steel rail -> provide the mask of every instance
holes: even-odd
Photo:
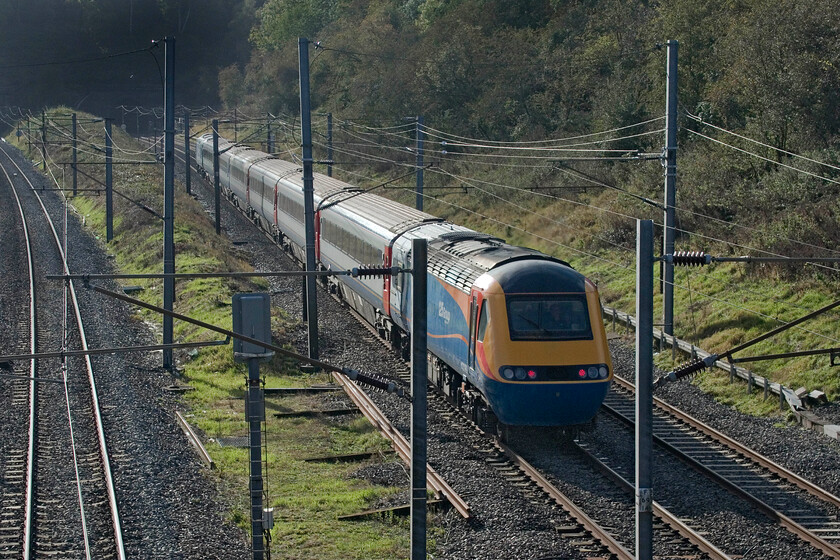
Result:
[[[584,528],[601,541],[618,560],[635,560],[635,554],[629,551],[609,533],[557,488],[534,467],[509,447],[497,439],[495,444],[508,458],[511,462],[517,466],[553,499],[574,517]]]
[[[742,455],[821,500],[840,507],[840,498],[806,479],[794,473],[783,466],[762,455],[756,451],[745,446],[741,443],[671,405],[666,402],[659,397],[654,397],[654,404],[663,411],[721,443],[733,451]],[[614,376],[616,382],[628,391],[634,391],[634,385],[622,378]]]
[[[61,383],[64,387],[70,438],[70,446],[76,479],[76,486],[81,522],[82,540],[84,544],[86,559],[91,560],[91,546],[88,534],[84,503],[79,473],[79,465],[74,438],[73,422],[70,410],[70,400],[65,376]],[[32,394],[30,412],[30,446],[33,450],[32,456],[27,468],[27,495],[25,499],[30,508],[34,508],[35,495],[34,486],[36,475],[36,465],[34,449],[32,446],[37,437],[37,389]],[[33,265],[32,272],[34,279],[34,262],[30,239],[28,234],[29,224],[21,207],[22,226],[24,230],[27,244],[27,252]],[[32,516],[24,521],[29,529],[23,554],[26,559],[32,556]],[[4,150],[3,152],[20,173],[23,179],[28,183],[34,194],[34,189],[28,178]],[[20,201],[15,185],[10,181],[10,187],[19,205]],[[32,383],[37,372],[37,367],[32,373]],[[8,175],[5,167],[0,164],[7,179]],[[53,227],[49,217],[47,217],[47,224]],[[33,338],[33,343],[37,343],[37,339]],[[66,298],[63,306],[66,307]],[[32,356],[33,363],[36,358]]]
[[[731,560],[731,557],[702,536],[699,532],[692,529],[674,514],[654,499],[653,504],[653,513],[674,530],[714,560]],[[596,464],[601,471],[620,485],[633,496],[635,492],[635,485],[605,463],[585,447],[581,446],[578,442],[573,442],[578,449],[587,456],[589,460]]]
[[[37,422],[37,416],[36,361],[33,357],[30,361],[29,401],[30,408],[28,434],[26,480],[25,487],[22,556],[24,560],[29,560],[32,538],[32,531],[34,504],[34,464]],[[21,201],[9,175],[4,166],[0,165],[0,168],[8,181],[15,199],[24,235],[27,257],[30,298],[29,296],[30,351],[34,354],[37,349],[36,310],[36,296],[34,278],[34,259],[25,215]]]
[[[344,376],[333,372],[333,377],[338,384],[342,386],[348,395],[373,425],[377,427],[384,436],[392,442],[395,449],[405,463],[410,464],[411,452],[411,446],[402,434],[398,431],[364,391]],[[434,469],[431,465],[427,464],[427,480],[429,485],[435,492],[437,498],[445,498],[463,518],[468,519],[472,516],[469,506]]]
[[[100,454],[108,499],[117,556],[118,560],[126,560],[126,555],[113,478],[100,408],[91,358],[87,354],[84,358],[89,382]],[[59,255],[62,261],[64,274],[70,274],[67,259],[57,232],[43,201],[27,176],[6,151],[0,146],[0,150],[8,158],[29,185],[38,201],[49,227]],[[88,346],[80,309],[73,281],[69,280],[67,284],[77,328],[79,333],[82,349],[88,351]]]
[[[774,508],[750,492],[716,471],[698,461],[673,445],[654,435],[654,440],[696,470],[708,476],[723,486],[751,503],[771,519],[776,521],[787,530],[824,553],[835,558],[840,558],[840,548],[830,543],[783,513]],[[635,421],[612,409],[605,403],[604,408],[611,411],[628,424],[632,425]],[[744,447],[748,452],[747,459],[760,455]],[[770,464],[774,464],[768,459],[764,459]],[[628,385],[622,385],[625,389]]]

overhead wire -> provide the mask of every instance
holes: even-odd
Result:
[[[739,224],[732,222],[728,222],[714,218],[714,217],[705,215],[700,213],[684,209],[682,210],[698,216],[706,218],[718,221],[718,222],[754,231],[763,231],[757,228],[751,228],[747,226],[743,226]],[[650,203],[651,201],[643,197],[639,197],[622,189],[617,188],[602,182],[591,181],[595,184],[598,184],[605,187],[612,188],[623,192],[628,195],[636,197],[645,202]],[[803,243],[793,239],[788,240],[794,242],[801,245],[819,249],[832,250],[824,247],[820,247],[812,244]],[[782,256],[771,252],[759,249],[746,246],[740,245],[741,247],[750,249],[760,251],[766,254],[770,254],[776,256]],[[723,241],[700,234],[696,232],[692,232],[686,231],[686,233],[689,233],[717,241]],[[484,163],[488,165],[496,165],[496,162],[491,163],[487,163],[473,160],[472,163],[477,164]],[[521,166],[523,167],[544,168],[549,166]],[[393,147],[389,146],[384,146],[391,149],[395,149],[404,150],[404,148]],[[820,265],[816,265],[823,268],[832,269],[830,266]],[[428,150],[423,150],[426,154],[435,153]],[[660,119],[653,119],[650,121],[645,121],[645,124],[651,122],[655,121]],[[501,165],[512,166],[516,164],[503,164]],[[465,158],[462,154],[458,154],[458,158],[459,157]],[[575,170],[571,170],[577,173],[580,173]],[[449,155],[455,155],[453,154],[446,154]]]
[[[154,149],[154,145],[142,150],[136,151],[122,149],[117,143],[112,133],[111,140],[112,147],[117,151],[129,155],[145,155],[150,153]],[[104,145],[100,145],[77,135],[76,140],[77,144],[81,143],[90,147],[98,151],[104,151]],[[73,140],[72,134],[67,132],[63,127],[58,126],[54,126],[54,130],[63,137],[69,140]],[[82,126],[76,125],[91,138],[94,134]],[[118,161],[126,163],[135,162],[131,160],[120,160],[116,159],[113,161]],[[102,130],[103,138],[105,133],[105,128],[103,125]]]
[[[157,43],[153,43],[151,46],[140,49],[107,55],[103,55],[95,57],[65,60],[46,61],[37,63],[28,63],[8,65],[4,65],[0,66],[0,70],[24,68],[33,68],[37,67],[84,63],[93,62],[126,56],[139,53],[150,52],[157,47]]]
[[[659,134],[664,132],[664,128],[655,130],[613,139],[608,139],[576,144],[548,146],[526,146],[504,145],[496,145],[475,143],[449,142],[441,143],[442,146],[448,146],[485,149],[516,151],[555,152],[591,152],[589,151],[616,153],[625,153],[630,151],[626,149],[586,148],[581,148],[577,146],[591,146],[595,144],[601,144],[629,139],[654,134]]]
[[[840,172],[840,167],[814,159],[770,145],[723,128],[704,120],[700,117],[692,114],[684,110],[686,116],[691,119],[704,125],[726,133],[747,141],[792,157],[803,159],[812,163],[824,166]]]
[[[603,213],[608,213],[616,215],[620,217],[634,220],[638,219],[637,217],[617,212],[586,203],[556,196],[539,193],[541,195],[550,198],[562,200],[568,203],[579,205],[591,208]],[[743,246],[742,247],[762,253],[783,257],[783,255],[779,255],[771,252],[749,247]],[[509,186],[482,181],[478,181],[489,184],[516,190],[525,190]],[[679,228],[676,228],[680,231],[693,235],[701,235],[701,237],[705,237],[700,234]],[[687,287],[676,284],[672,284],[677,288],[682,289],[691,289],[690,286]],[[663,222],[652,221],[659,226],[664,226]],[[498,197],[502,201],[512,204],[504,198]],[[813,310],[805,307],[799,307],[808,311]],[[609,241],[596,236],[596,238],[600,239],[609,243]],[[819,265],[832,270],[836,270],[824,265]],[[439,172],[432,167],[431,172]],[[702,294],[704,292],[694,291],[694,293]],[[518,208],[523,209],[521,206],[513,204]],[[477,181],[471,178],[470,181]],[[777,301],[782,302],[779,298]],[[723,240],[716,240],[724,242]],[[613,244],[618,247],[620,246]]]
[[[768,316],[759,311],[753,310],[701,291],[691,288],[690,283],[687,287],[676,283],[671,283],[672,286],[691,294],[698,294],[709,299],[713,299],[734,308],[752,313],[762,317],[771,318],[779,322],[785,322],[777,318]],[[554,241],[556,245],[569,249],[584,255],[590,256],[602,261],[620,266],[624,268],[631,268],[626,264],[616,263],[592,253],[576,249],[576,248]],[[603,212],[608,212],[616,214],[620,216],[635,219],[635,217],[626,215],[611,211],[595,206],[575,201],[567,201],[590,207]],[[505,203],[545,218],[542,214],[535,212],[514,203],[501,197],[496,196],[494,197]],[[523,228],[516,227],[506,223],[497,220],[493,220],[533,236],[539,239],[545,240],[545,238]],[[825,335],[806,329],[800,327],[800,330],[834,341],[834,339]],[[484,189],[478,188],[468,180],[457,178],[472,187],[487,193]],[[453,203],[436,198],[435,200],[449,204],[468,211],[469,210]],[[812,311],[809,307],[794,306],[808,311]],[[620,249],[630,250],[613,243],[612,244]],[[770,298],[782,303],[782,299]],[[559,225],[565,225],[560,222],[551,220]],[[475,213],[481,216],[486,217],[481,214]],[[603,242],[608,240],[601,239]],[[431,171],[436,172],[433,168]]]
[[[348,155],[352,155],[368,161],[371,161],[379,163],[388,163],[405,167],[406,166],[410,167],[415,165],[413,163],[405,162],[401,162],[380,156],[376,156],[371,154],[355,150],[344,149],[333,146],[334,151]],[[393,150],[397,150],[401,153],[405,153],[405,146],[396,146],[384,144],[383,143],[355,136],[358,139],[362,141],[364,146],[377,147]],[[577,201],[573,201],[562,197],[552,197],[576,204],[580,204],[594,208],[602,212],[615,212]],[[693,290],[690,286],[687,289],[685,286],[675,285],[675,287],[685,290],[686,289],[691,291],[691,293],[696,293],[702,295],[707,295],[697,290]],[[363,174],[344,169],[343,172],[347,173],[368,179],[371,179]],[[539,238],[541,237],[528,231],[510,224],[504,224]],[[437,197],[430,197],[440,202],[454,206],[459,206],[447,201],[445,201]],[[774,254],[770,252],[746,246],[741,246],[748,249],[764,252],[767,254]],[[446,173],[459,180],[463,180],[470,181],[470,179],[461,178],[454,174],[447,172]],[[701,234],[683,229],[679,230],[694,235],[701,235]],[[635,217],[616,213],[626,218],[636,219]],[[433,173],[441,172],[433,168],[429,171]],[[730,305],[735,305],[725,300],[719,300]],[[757,313],[753,310],[742,308],[746,311]],[[327,147],[326,144],[320,143],[322,144],[316,144],[322,147]],[[483,191],[490,193],[484,189],[477,189]],[[502,200],[506,200],[498,196],[494,195]],[[425,193],[426,198],[430,196]],[[469,211],[469,209],[464,208],[465,211]],[[404,126],[411,127],[411,124]],[[394,134],[383,131],[387,134]],[[516,206],[521,209],[523,208],[514,204]],[[407,132],[411,131],[407,128]],[[475,188],[475,184],[471,186]],[[475,214],[482,215],[475,212]],[[498,220],[493,220],[498,222]]]
[[[443,199],[423,193],[426,198],[431,198],[440,203],[454,207],[517,230],[542,240],[588,256],[627,268],[627,265],[613,262],[596,255],[574,248],[544,237],[517,226],[498,220]],[[392,159],[355,150],[333,146],[333,150],[338,153],[355,156],[361,159],[378,163],[386,163],[406,167],[415,167],[414,163],[397,161]],[[761,313],[691,288],[675,284],[674,286],[691,294],[698,294],[704,297],[719,301],[725,305],[761,316],[766,316]],[[463,178],[452,173],[433,168],[429,170],[434,173],[443,173],[474,188],[497,198],[522,210],[526,209],[473,184],[474,179]],[[362,141],[362,146],[366,146],[384,148],[405,153],[405,146],[393,146],[362,138],[356,138]],[[625,218],[636,219],[634,216],[630,216],[588,204],[559,197],[551,196],[557,199],[594,208],[599,211],[613,213]],[[367,180],[372,180],[372,178],[351,170],[343,169],[342,172],[361,177]],[[314,142],[316,146],[327,148],[327,144]],[[699,234],[680,229],[695,236]],[[819,333],[813,334],[829,338]],[[545,217],[536,212],[531,212],[540,216]],[[560,225],[566,224],[556,222]]]
[[[426,125],[422,127],[425,134],[442,139],[453,138],[474,143],[495,144],[522,145],[533,144],[545,144],[565,142],[609,134],[659,121],[664,120],[663,116],[632,124],[592,133],[554,139],[537,140],[529,141],[499,141],[479,139],[457,135],[453,133],[449,133]]]
[[[784,163],[779,162],[774,160],[735,146],[726,143],[693,130],[685,129],[690,133],[710,141],[724,146],[734,150],[782,167],[819,179],[823,181],[835,184],[840,184],[840,180],[831,179]]]

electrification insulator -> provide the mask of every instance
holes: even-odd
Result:
[[[678,251],[673,254],[673,264],[680,266],[703,266],[711,263],[711,256],[701,251]]]
[[[716,355],[711,355],[702,359],[696,359],[679,366],[667,374],[654,381],[653,387],[656,388],[668,382],[675,381],[693,376],[704,369],[712,366],[719,357]]]
[[[363,384],[379,389],[388,393],[393,393],[400,397],[404,396],[404,389],[400,387],[393,381],[374,374],[364,374],[356,370],[345,368],[341,372],[352,380],[357,382]]]
[[[355,267],[351,269],[351,276],[355,278],[359,278],[378,277],[395,275],[399,273],[400,271],[399,267],[392,267],[388,268],[363,266],[364,267]]]

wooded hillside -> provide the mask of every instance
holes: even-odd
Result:
[[[678,203],[681,229],[699,234],[700,248],[726,240],[735,254],[748,251],[733,244],[789,255],[832,253],[840,240],[838,221],[838,133],[840,129],[840,3],[828,0],[805,3],[794,0],[677,0],[666,2],[611,0],[407,0],[268,0],[258,11],[251,38],[254,48],[248,66],[230,66],[220,73],[220,93],[225,105],[296,115],[299,107],[297,38],[302,35],[321,43],[311,51],[313,109],[377,127],[398,124],[407,116],[423,115],[429,127],[478,140],[525,142],[616,130],[589,148],[657,154],[662,151],[664,119],[633,129],[636,124],[665,116],[665,40],[679,40],[680,119]],[[608,184],[662,201],[662,171],[657,162],[585,162],[555,154],[551,166],[524,166],[521,156],[495,162],[521,166],[515,170],[464,163],[431,139],[427,154],[443,153],[440,168],[527,189],[531,186],[596,184],[556,167],[571,167]],[[613,191],[561,197],[601,209],[581,224],[600,234],[585,241],[588,250],[633,242],[636,227],[622,216],[661,218],[661,210]],[[584,243],[582,236],[560,231],[555,236],[570,243]],[[433,174],[431,184],[452,184],[452,178]],[[828,165],[792,156],[788,151]],[[751,143],[729,132],[766,144]]]

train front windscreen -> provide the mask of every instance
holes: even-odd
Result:
[[[585,295],[581,294],[524,294],[522,295],[511,295],[506,298],[507,310],[511,340],[589,340],[593,338]]]

